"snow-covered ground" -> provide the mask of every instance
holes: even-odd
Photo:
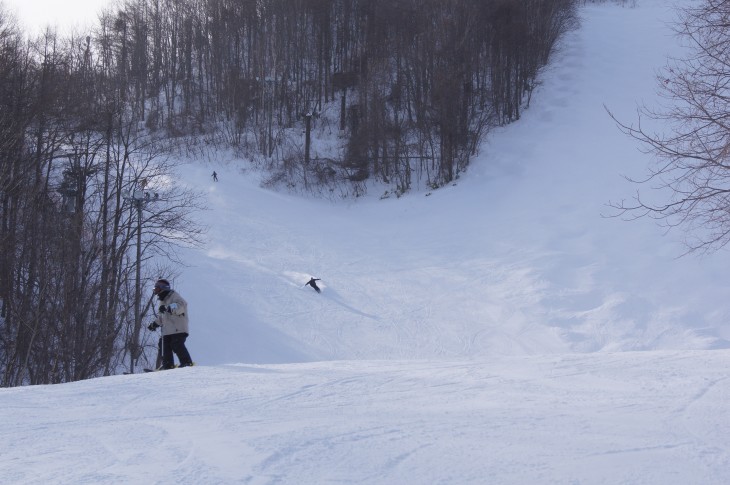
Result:
[[[232,161],[185,167],[181,181],[206,192],[210,209],[201,215],[210,229],[204,250],[186,250],[175,286],[190,303],[192,333],[188,343],[197,367],[153,374],[118,376],[56,386],[0,389],[0,483],[393,484],[730,484],[730,446],[727,369],[730,365],[728,254],[724,251],[701,258],[684,256],[680,233],[665,234],[649,220],[630,222],[605,217],[608,201],[631,197],[636,188],[621,176],[642,174],[650,159],[617,130],[604,105],[622,120],[633,120],[637,103],[657,103],[655,73],[679,47],[667,23],[675,14],[665,0],[641,0],[635,9],[606,4],[582,7],[583,27],[569,35],[520,122],[493,132],[478,159],[454,187],[379,201],[379,192],[359,201],[335,203],[264,191]],[[322,279],[322,294],[303,286],[312,275]],[[210,180],[215,169],[221,181]]]
[[[1,390],[0,483],[129,484],[437,484],[658,484],[727,484],[730,477],[728,355],[727,351],[672,351],[486,358],[479,361],[333,361],[307,364],[204,366],[143,375],[118,376],[64,385]]]

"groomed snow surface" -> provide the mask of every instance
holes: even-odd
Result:
[[[139,484],[726,484],[729,470],[727,356],[725,351],[676,351],[488,358],[476,362],[426,361],[336,361],[307,364],[204,366],[145,375],[118,376],[58,386],[6,389],[2,395],[2,483]]]
[[[638,103],[658,103],[655,74],[680,48],[667,23],[676,15],[668,0],[640,0],[636,9],[607,4],[581,7],[582,26],[566,38],[521,120],[492,134],[470,169],[454,186],[382,200],[376,189],[359,201],[333,203],[266,191],[233,160],[186,166],[179,181],[206,192],[210,210],[199,215],[210,228],[205,249],[183,251],[186,263],[173,285],[189,301],[191,316],[190,350],[198,366],[158,373],[115,376],[61,385],[0,389],[0,483],[125,484],[644,484],[730,484],[730,362],[728,252],[677,258],[684,250],[679,232],[664,233],[650,219],[631,222],[605,217],[608,201],[631,197],[637,188],[621,176],[642,176],[651,159],[617,129],[603,105],[622,120],[634,120]],[[311,276],[321,278],[322,294],[303,286]]]

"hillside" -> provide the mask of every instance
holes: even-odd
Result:
[[[630,222],[608,217],[608,201],[631,197],[639,187],[625,180],[624,175],[641,177],[650,161],[614,124],[603,106],[625,121],[635,119],[636,104],[657,102],[655,72],[678,47],[666,22],[673,15],[664,2],[650,1],[635,9],[606,6],[584,7],[582,28],[571,34],[544,75],[531,107],[520,121],[492,133],[471,170],[454,185],[436,191],[380,200],[383,191],[372,187],[368,198],[336,203],[274,193],[258,188],[255,176],[243,174],[237,161],[187,167],[182,180],[208,194],[210,210],[202,215],[210,230],[208,247],[182,256],[187,265],[175,285],[191,301],[194,358],[204,364],[290,362],[341,359],[459,358],[573,352],[726,348],[728,335],[725,325],[730,309],[726,251],[703,258],[682,256],[681,232],[666,233],[649,219]],[[302,286],[314,275],[326,286],[321,296]],[[215,169],[221,180],[214,184],[209,174]]]
[[[636,102],[656,102],[654,73],[678,47],[666,22],[673,17],[667,1],[647,0],[630,9],[609,4],[582,7],[582,28],[569,35],[520,122],[493,132],[475,164],[453,187],[382,200],[376,189],[365,199],[333,204],[259,189],[255,174],[241,172],[239,161],[225,160],[187,165],[177,181],[207,192],[209,243],[203,250],[184,250],[175,286],[190,302],[192,330],[188,345],[198,366],[157,373],[113,376],[58,385],[0,388],[0,484],[314,484],[428,485],[439,484],[724,485],[730,481],[730,439],[727,432],[729,383],[727,252],[682,259],[681,233],[664,233],[648,219],[629,222],[603,217],[608,200],[631,196],[635,188],[621,174],[641,174],[649,160],[612,123],[603,105],[625,120],[634,115]],[[320,295],[303,285],[312,275],[323,279]]]

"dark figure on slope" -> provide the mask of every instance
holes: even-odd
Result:
[[[305,285],[305,286],[308,285],[312,287],[317,293],[321,293],[321,289],[317,286],[316,281],[320,281],[320,279],[315,278],[311,278]]]
[[[159,313],[157,321],[150,324],[149,329],[154,330],[158,327],[162,327],[162,336],[158,345],[161,356],[161,369],[174,369],[174,355],[177,355],[181,367],[192,366],[193,362],[185,345],[186,340],[189,334],[189,325],[187,303],[180,294],[173,290],[167,280],[161,279],[155,283],[153,291],[160,301]]]
[[[217,182],[218,180],[218,176],[216,172],[214,171],[213,170],[212,177],[214,182]]]

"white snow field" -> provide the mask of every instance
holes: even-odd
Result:
[[[581,6],[582,26],[567,37],[520,121],[491,133],[479,157],[454,186],[380,201],[381,191],[349,203],[310,199],[260,189],[255,175],[242,173],[236,161],[219,160],[185,167],[179,181],[207,192],[209,209],[200,216],[210,228],[206,248],[181,252],[186,263],[173,285],[190,303],[191,335],[187,343],[197,367],[150,374],[114,376],[61,385],[0,389],[0,484],[436,484],[705,485],[730,483],[730,382],[728,252],[682,257],[681,232],[664,233],[652,220],[628,222],[608,217],[608,201],[631,197],[637,188],[622,175],[642,176],[651,159],[617,129],[603,105],[623,121],[635,120],[637,103],[658,104],[655,73],[681,49],[667,22],[676,16],[668,0],[640,0],[634,9],[610,4]],[[322,278],[322,294],[303,286],[311,276]],[[221,181],[210,180],[215,169]]]
[[[141,375],[118,376],[57,386],[4,389],[1,396],[2,435],[0,479],[1,483],[132,484],[728,484],[730,464],[727,425],[730,420],[726,351],[655,351],[485,358],[479,361],[332,361],[306,364],[205,366]]]

